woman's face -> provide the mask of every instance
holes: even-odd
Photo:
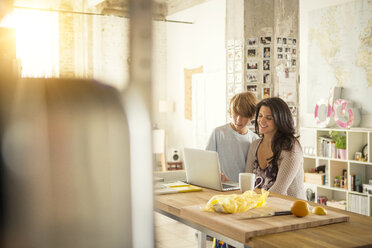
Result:
[[[235,131],[236,131],[241,134],[243,134],[245,133],[247,129],[247,125],[250,120],[249,118],[236,114],[232,111],[233,112],[232,115],[233,120],[232,123]]]
[[[260,134],[269,135],[273,135],[276,133],[277,129],[277,128],[274,122],[274,119],[271,112],[270,108],[266,106],[261,106],[259,112],[257,119],[258,126],[259,128],[259,132]]]

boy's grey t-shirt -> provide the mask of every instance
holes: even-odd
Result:
[[[215,128],[210,137],[207,145],[206,150],[216,151],[218,154],[221,167],[221,171],[226,175],[228,179],[234,182],[239,182],[239,173],[245,172],[247,156],[249,148],[251,143],[259,137],[252,131],[248,130],[247,134],[242,135],[233,130],[229,122],[228,124]]]

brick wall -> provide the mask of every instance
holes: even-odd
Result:
[[[110,16],[104,16],[100,17],[95,17],[93,32],[95,32],[94,37],[95,44],[93,46],[94,54],[93,58],[94,64],[94,77],[119,88],[124,88],[129,79],[129,27],[129,21],[127,18],[123,18]]]
[[[59,55],[60,67],[59,69],[60,73],[60,77],[74,77],[75,75],[74,70],[75,72],[74,53],[74,14],[59,13]],[[72,10],[71,4],[67,1],[64,1],[59,8],[67,10]]]

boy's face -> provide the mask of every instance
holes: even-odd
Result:
[[[233,119],[232,123],[234,127],[235,131],[237,131],[239,133],[245,133],[247,128],[247,125],[250,120],[249,118],[245,117],[244,117],[233,112],[232,113],[232,117]]]

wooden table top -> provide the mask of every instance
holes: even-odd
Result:
[[[247,238],[245,244],[252,247],[355,247],[359,246],[372,245],[372,217],[357,214],[321,205],[331,211],[348,215],[350,220],[347,222],[339,223],[283,232]],[[188,221],[194,222],[193,218],[182,213],[182,210],[191,206],[206,204],[211,197],[218,194],[227,194],[240,193],[239,191],[221,192],[208,189],[202,189],[204,191],[163,195],[155,195],[155,207],[158,209],[179,217]],[[269,197],[277,197],[288,200],[296,200],[295,198],[272,193],[271,192]],[[228,232],[223,232],[224,235],[236,240],[236,237],[231,236]],[[205,223],[204,227],[214,229],[206,223]],[[310,205],[315,206],[320,204],[309,202]]]

